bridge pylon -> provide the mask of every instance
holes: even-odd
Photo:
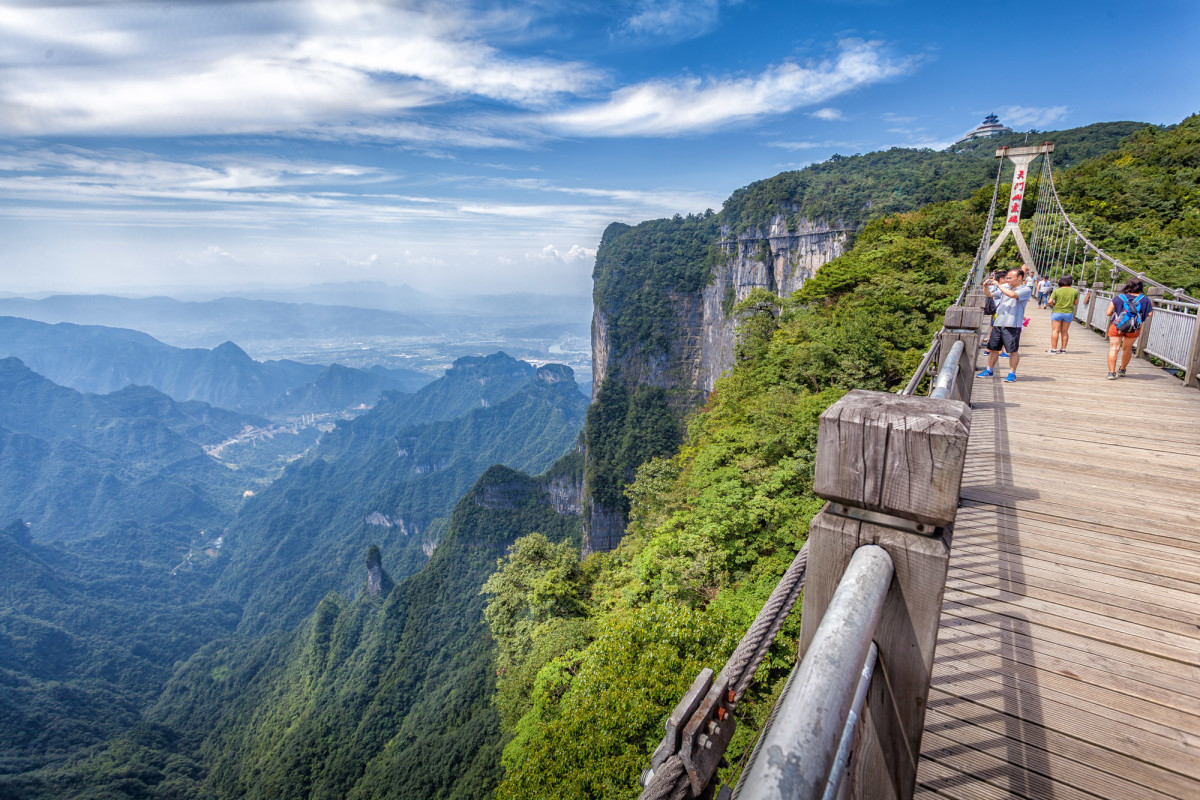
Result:
[[[1019,227],[1019,221],[1030,165],[1039,155],[1047,155],[1054,150],[1054,144],[1048,142],[1038,146],[1018,147],[1002,147],[996,151],[995,158],[1007,158],[1013,162],[1014,170],[1006,216],[1006,224],[997,237],[990,245],[984,261],[984,268],[992,260],[1005,240],[1011,235],[1015,240],[1023,262],[1031,273],[1037,270],[1027,243]]]

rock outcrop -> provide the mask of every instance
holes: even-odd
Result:
[[[722,231],[723,240],[717,244],[724,256],[713,268],[708,283],[698,292],[671,291],[668,296],[669,319],[658,321],[668,328],[666,348],[647,349],[639,342],[625,342],[617,353],[609,320],[619,309],[595,305],[592,324],[593,402],[597,399],[607,377],[621,380],[629,392],[646,385],[665,389],[668,405],[681,418],[712,392],[716,379],[733,365],[736,330],[733,308],[754,289],[764,289],[784,298],[797,290],[825,264],[847,251],[850,232],[847,228],[802,220],[795,230],[789,229],[784,214],[775,216],[766,227],[753,228],[732,239],[727,228]],[[614,549],[624,535],[625,511],[598,501],[589,491],[584,491],[584,554]],[[626,261],[621,268],[638,269]]]

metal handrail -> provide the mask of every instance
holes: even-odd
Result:
[[[964,342],[960,340],[955,342],[939,370],[935,380],[933,388],[929,396],[935,399],[946,399],[954,385],[959,369],[959,364],[965,350]]]
[[[832,786],[834,797],[844,769],[834,773],[850,723],[861,680],[894,571],[891,555],[877,545],[866,545],[855,550],[808,649],[780,699],[775,723],[764,733],[760,748],[764,757],[757,758],[739,781],[739,793],[757,800],[821,800]]]

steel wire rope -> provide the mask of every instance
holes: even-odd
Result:
[[[1188,295],[1178,288],[1169,287],[1152,279],[1145,277],[1144,273],[1140,273],[1128,267],[1124,263],[1108,254],[1080,231],[1065,210],[1057,193],[1052,170],[1048,174],[1050,187],[1054,203],[1070,231],[1077,235],[1088,248],[1097,254],[1096,274],[1098,280],[1100,260],[1110,263],[1114,269],[1123,272],[1132,277],[1136,277],[1146,283],[1163,289],[1165,294],[1169,294],[1176,299],[1189,303],[1195,303],[1200,304],[1200,299]]]

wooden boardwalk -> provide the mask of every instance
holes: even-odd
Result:
[[[919,797],[1064,799],[1200,798],[1200,394],[1144,361],[1134,360],[1125,379],[1106,381],[1106,340],[1075,323],[1068,354],[1048,356],[1049,314],[1031,306],[1017,384],[1004,384],[1005,358],[993,379],[977,379],[973,392],[974,414],[922,746],[917,793]]]

